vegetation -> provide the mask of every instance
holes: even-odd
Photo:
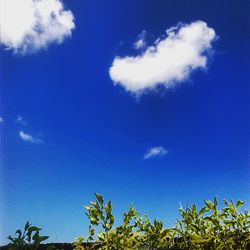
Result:
[[[40,236],[40,232],[41,228],[34,226],[32,226],[27,220],[27,224],[26,222],[23,232],[19,229],[17,230],[15,234],[17,236],[8,236],[8,238],[11,242],[9,245],[9,249],[12,250],[34,250],[38,248],[41,243],[49,238],[49,236]]]
[[[105,204],[103,197],[99,194],[95,193],[96,201],[85,207],[88,210],[87,215],[90,221],[89,234],[85,241],[94,243],[87,247],[82,244],[85,238],[81,237],[74,244],[76,250],[90,250],[94,249],[107,250],[123,250],[146,249],[150,250],[159,249],[176,249],[225,250],[242,250],[247,249],[250,245],[250,215],[248,211],[241,212],[244,202],[239,200],[236,204],[231,200],[230,201],[224,200],[224,208],[218,209],[218,201],[216,197],[214,201],[206,200],[204,207],[198,210],[195,204],[185,209],[180,208],[181,219],[177,220],[176,226],[172,228],[165,228],[162,222],[155,220],[152,222],[145,216],[140,217],[135,208],[131,205],[128,212],[124,213],[122,225],[114,227],[114,216],[112,212],[112,202],[109,201]]]
[[[112,201],[105,202],[101,194],[95,193],[96,201],[90,203],[86,208],[89,221],[89,233],[87,237],[80,237],[74,242],[72,246],[67,246],[67,249],[82,250],[92,250],[96,249],[105,250],[145,250],[168,249],[230,250],[243,250],[250,249],[250,216],[249,212],[243,209],[244,202],[239,200],[238,202],[224,200],[224,207],[220,209],[217,198],[212,201],[206,199],[204,207],[199,210],[195,204],[185,209],[180,208],[180,218],[176,223],[175,227],[171,228],[165,228],[163,222],[156,220],[152,221],[145,216],[141,216],[131,204],[129,210],[123,214],[123,223],[115,227],[115,218],[113,212]],[[46,249],[55,250],[64,248],[51,245],[47,248],[42,248],[40,243],[49,238],[48,236],[40,236],[40,228],[32,226],[28,221],[25,226],[24,231],[18,230],[16,232],[17,237],[8,236],[10,243],[7,249],[10,250]]]

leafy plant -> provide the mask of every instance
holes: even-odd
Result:
[[[153,221],[153,223],[145,216],[137,220],[138,226],[141,232],[143,232],[142,239],[143,237],[143,245],[146,247],[151,250],[163,248],[169,248],[173,246],[175,237],[175,232],[170,228],[164,228],[163,223],[163,222],[156,220]]]
[[[84,245],[84,242],[85,238],[83,237],[78,237],[74,243],[73,244],[75,250],[85,250],[86,249]]]
[[[123,215],[123,224],[117,227],[113,230],[112,229],[111,234],[110,236],[112,244],[111,243],[112,249],[117,249],[124,250],[129,249],[131,250],[138,249],[138,247],[142,245],[142,236],[140,231],[139,230],[138,225],[137,218],[139,214],[136,210],[131,204],[129,210],[129,211]]]
[[[89,229],[89,235],[87,239],[87,242],[93,242],[95,234],[95,227],[101,226],[104,230],[104,232],[100,231],[98,235],[98,241],[97,241],[89,247],[84,247],[82,243],[83,243],[84,239],[83,237],[78,238],[77,242],[75,242],[75,249],[80,250],[90,248],[88,249],[93,249],[99,245],[100,249],[104,249],[111,250],[111,239],[110,235],[114,222],[114,216],[112,213],[112,204],[111,200],[104,204],[104,200],[101,194],[95,193],[96,201],[94,202],[90,202],[90,205],[84,207],[89,211],[85,214],[88,216],[90,222]]]
[[[32,226],[27,220],[27,224],[26,222],[23,232],[19,229],[16,231],[15,235],[18,235],[16,236],[17,237],[9,235],[7,239],[8,239],[11,241],[8,246],[10,250],[22,250],[33,249],[37,249],[38,247],[41,243],[49,238],[49,236],[40,236],[40,234],[41,228],[34,226]]]
[[[231,200],[224,200],[224,205],[221,209],[217,197],[213,201],[205,199],[205,205],[200,209],[194,204],[184,209],[180,208],[181,217],[177,222],[175,228],[165,228],[162,221],[156,220],[152,221],[145,215],[140,217],[138,212],[131,204],[128,211],[123,214],[123,220],[122,225],[114,226],[115,219],[111,200],[105,202],[102,195],[95,193],[96,200],[84,208],[88,209],[86,214],[89,219],[89,233],[87,237],[79,237],[73,245],[75,250],[93,250],[97,249],[104,250],[145,250],[168,249],[205,250],[243,250],[250,249],[250,216],[249,212],[243,209],[244,201],[239,200],[236,204]],[[34,226],[27,222],[22,233],[20,229],[16,231],[15,236],[10,236],[7,238],[11,241],[7,247],[11,250],[37,250],[42,242],[50,237],[40,235],[41,228]],[[56,246],[52,245],[48,249],[56,249]]]
[[[185,210],[180,209],[182,220],[178,220],[175,230],[180,236],[182,240],[181,239],[180,247],[185,247],[189,249],[221,249],[228,250],[232,249],[242,250],[246,248],[250,241],[250,222],[249,220],[250,216],[248,212],[241,213],[239,210],[245,202],[239,200],[236,205],[231,201],[224,200],[225,207],[221,210],[218,209],[218,200],[216,197],[213,202],[209,200],[205,200],[205,205],[202,209],[198,210],[195,204]]]
[[[94,243],[87,247],[83,247],[84,238],[80,237],[74,245],[76,250],[90,249],[113,250],[132,250],[179,249],[220,250],[240,250],[247,249],[250,243],[250,215],[247,211],[241,212],[240,211],[245,202],[239,200],[236,204],[232,201],[224,200],[224,207],[220,210],[218,204],[218,200],[216,197],[213,201],[205,200],[205,206],[199,210],[195,204],[185,209],[180,208],[181,219],[177,220],[176,227],[172,228],[165,228],[161,221],[155,220],[152,223],[146,216],[140,217],[135,208],[131,205],[128,212],[124,213],[122,225],[114,227],[114,216],[112,212],[112,202],[105,203],[102,195],[95,193],[96,201],[85,207],[88,211],[87,215],[90,221],[89,231],[89,235],[86,241]],[[97,229],[100,230],[96,233]]]

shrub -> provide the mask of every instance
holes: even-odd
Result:
[[[216,197],[213,201],[205,200],[205,206],[199,210],[195,204],[185,209],[180,208],[181,218],[177,222],[175,228],[165,228],[161,221],[155,220],[152,222],[145,216],[140,217],[135,208],[131,205],[128,212],[124,213],[123,220],[123,224],[114,228],[114,223],[115,219],[112,210],[112,202],[108,201],[105,205],[102,195],[95,193],[96,201],[85,207],[88,211],[87,215],[90,222],[89,231],[89,235],[86,240],[93,243],[87,247],[83,246],[84,238],[80,238],[74,244],[76,250],[90,250],[94,249],[109,250],[127,250],[146,249],[150,250],[159,249],[174,249],[225,250],[240,250],[247,249],[250,244],[250,215],[247,211],[239,212],[245,202],[239,200],[236,204],[231,200],[230,201],[224,200],[224,208],[218,209],[218,200]],[[104,230],[103,232],[100,227]]]
[[[32,226],[27,220],[27,224],[26,222],[23,232],[19,229],[16,231],[15,235],[17,235],[17,237],[9,235],[8,238],[11,241],[8,246],[8,249],[13,250],[30,250],[37,249],[41,243],[49,238],[49,236],[40,236],[40,232],[41,228],[34,226]]]
[[[231,199],[230,201],[224,200],[224,207],[219,209],[218,199],[216,197],[213,201],[205,200],[205,205],[200,209],[194,204],[184,209],[180,207],[180,212],[181,218],[176,222],[176,226],[172,228],[166,228],[161,221],[157,220],[151,221],[146,215],[140,216],[140,214],[131,204],[128,211],[123,214],[123,221],[121,225],[114,227],[115,219],[113,212],[112,201],[105,202],[102,195],[95,193],[96,200],[84,208],[88,209],[86,214],[89,220],[89,235],[85,238],[80,236],[73,245],[52,244],[44,245],[41,243],[50,237],[40,235],[41,228],[34,226],[27,222],[24,228],[23,233],[19,228],[14,235],[7,238],[11,241],[7,247],[8,250],[37,250],[45,249],[49,250],[68,249],[72,247],[76,250],[93,250],[97,249],[104,250],[154,250],[158,249],[215,250],[243,250],[250,249],[250,215],[248,211],[243,209],[244,201],[239,200],[236,204]]]

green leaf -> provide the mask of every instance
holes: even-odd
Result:
[[[85,209],[90,210],[92,209],[92,206],[86,205],[88,206],[84,206]]]
[[[101,194],[97,193],[95,193],[96,198],[100,204],[103,204],[104,202],[103,196]]]
[[[111,215],[112,209],[112,204],[111,200],[106,204],[105,208],[107,215],[108,219]]]
[[[199,216],[201,216],[208,211],[208,209],[205,205],[199,212]]]
[[[244,205],[245,201],[239,200],[236,205],[236,208],[239,209]]]
[[[42,229],[41,228],[34,226],[32,226],[28,228],[28,231],[31,232],[38,232]]]
[[[99,225],[99,220],[97,218],[91,217],[90,219],[90,223],[93,225]]]
[[[40,235],[39,240],[40,243],[50,238],[48,237],[50,236],[41,236]]]
[[[20,239],[22,234],[22,233],[20,229],[18,229],[15,234],[17,234]]]
[[[34,244],[39,244],[39,233],[37,230],[36,233],[33,235],[32,240],[34,240]]]
[[[25,225],[25,231],[29,230],[28,229],[31,225],[28,220]]]
[[[218,198],[216,196],[214,199],[214,206],[217,207],[218,203]]]

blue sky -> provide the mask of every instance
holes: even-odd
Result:
[[[179,203],[185,204],[194,202],[201,204],[203,200],[217,196],[221,199],[228,198],[249,200],[250,177],[249,166],[250,118],[249,99],[250,95],[249,76],[250,33],[249,26],[249,1],[224,0],[218,1],[142,0],[64,1],[60,4],[67,15],[63,20],[59,14],[57,26],[41,24],[40,33],[35,33],[29,25],[22,32],[30,31],[26,38],[17,36],[17,32],[11,33],[11,10],[8,18],[1,20],[6,28],[1,40],[0,75],[1,99],[0,103],[1,155],[1,222],[3,229],[0,244],[6,243],[5,238],[28,220],[42,227],[44,233],[49,235],[51,241],[73,241],[76,237],[87,233],[87,220],[82,206],[94,198],[93,192],[102,193],[107,200],[112,198],[119,223],[121,212],[126,210],[132,202],[140,212],[162,220],[171,226],[178,216]],[[166,34],[167,29],[178,27],[171,33],[174,38],[185,28],[193,29],[192,23],[207,33],[191,33],[191,38],[198,36],[196,44],[187,51],[194,54],[176,53],[171,60],[164,54],[161,60],[153,61],[153,67],[146,68],[143,60],[150,46],[154,46],[153,57],[158,57],[161,50],[154,43],[159,37],[161,42],[167,41],[175,43]],[[167,70],[176,63],[172,76]],[[141,39],[141,45],[137,50],[134,43]],[[180,46],[186,45],[184,39],[179,38]],[[146,73],[152,78],[143,82]],[[186,57],[184,73],[181,65]],[[114,74],[109,73],[113,64]],[[3,5],[8,0],[0,0]],[[22,8],[17,13],[22,16]],[[128,60],[133,61],[132,68]],[[204,56],[207,61],[202,63]]]

